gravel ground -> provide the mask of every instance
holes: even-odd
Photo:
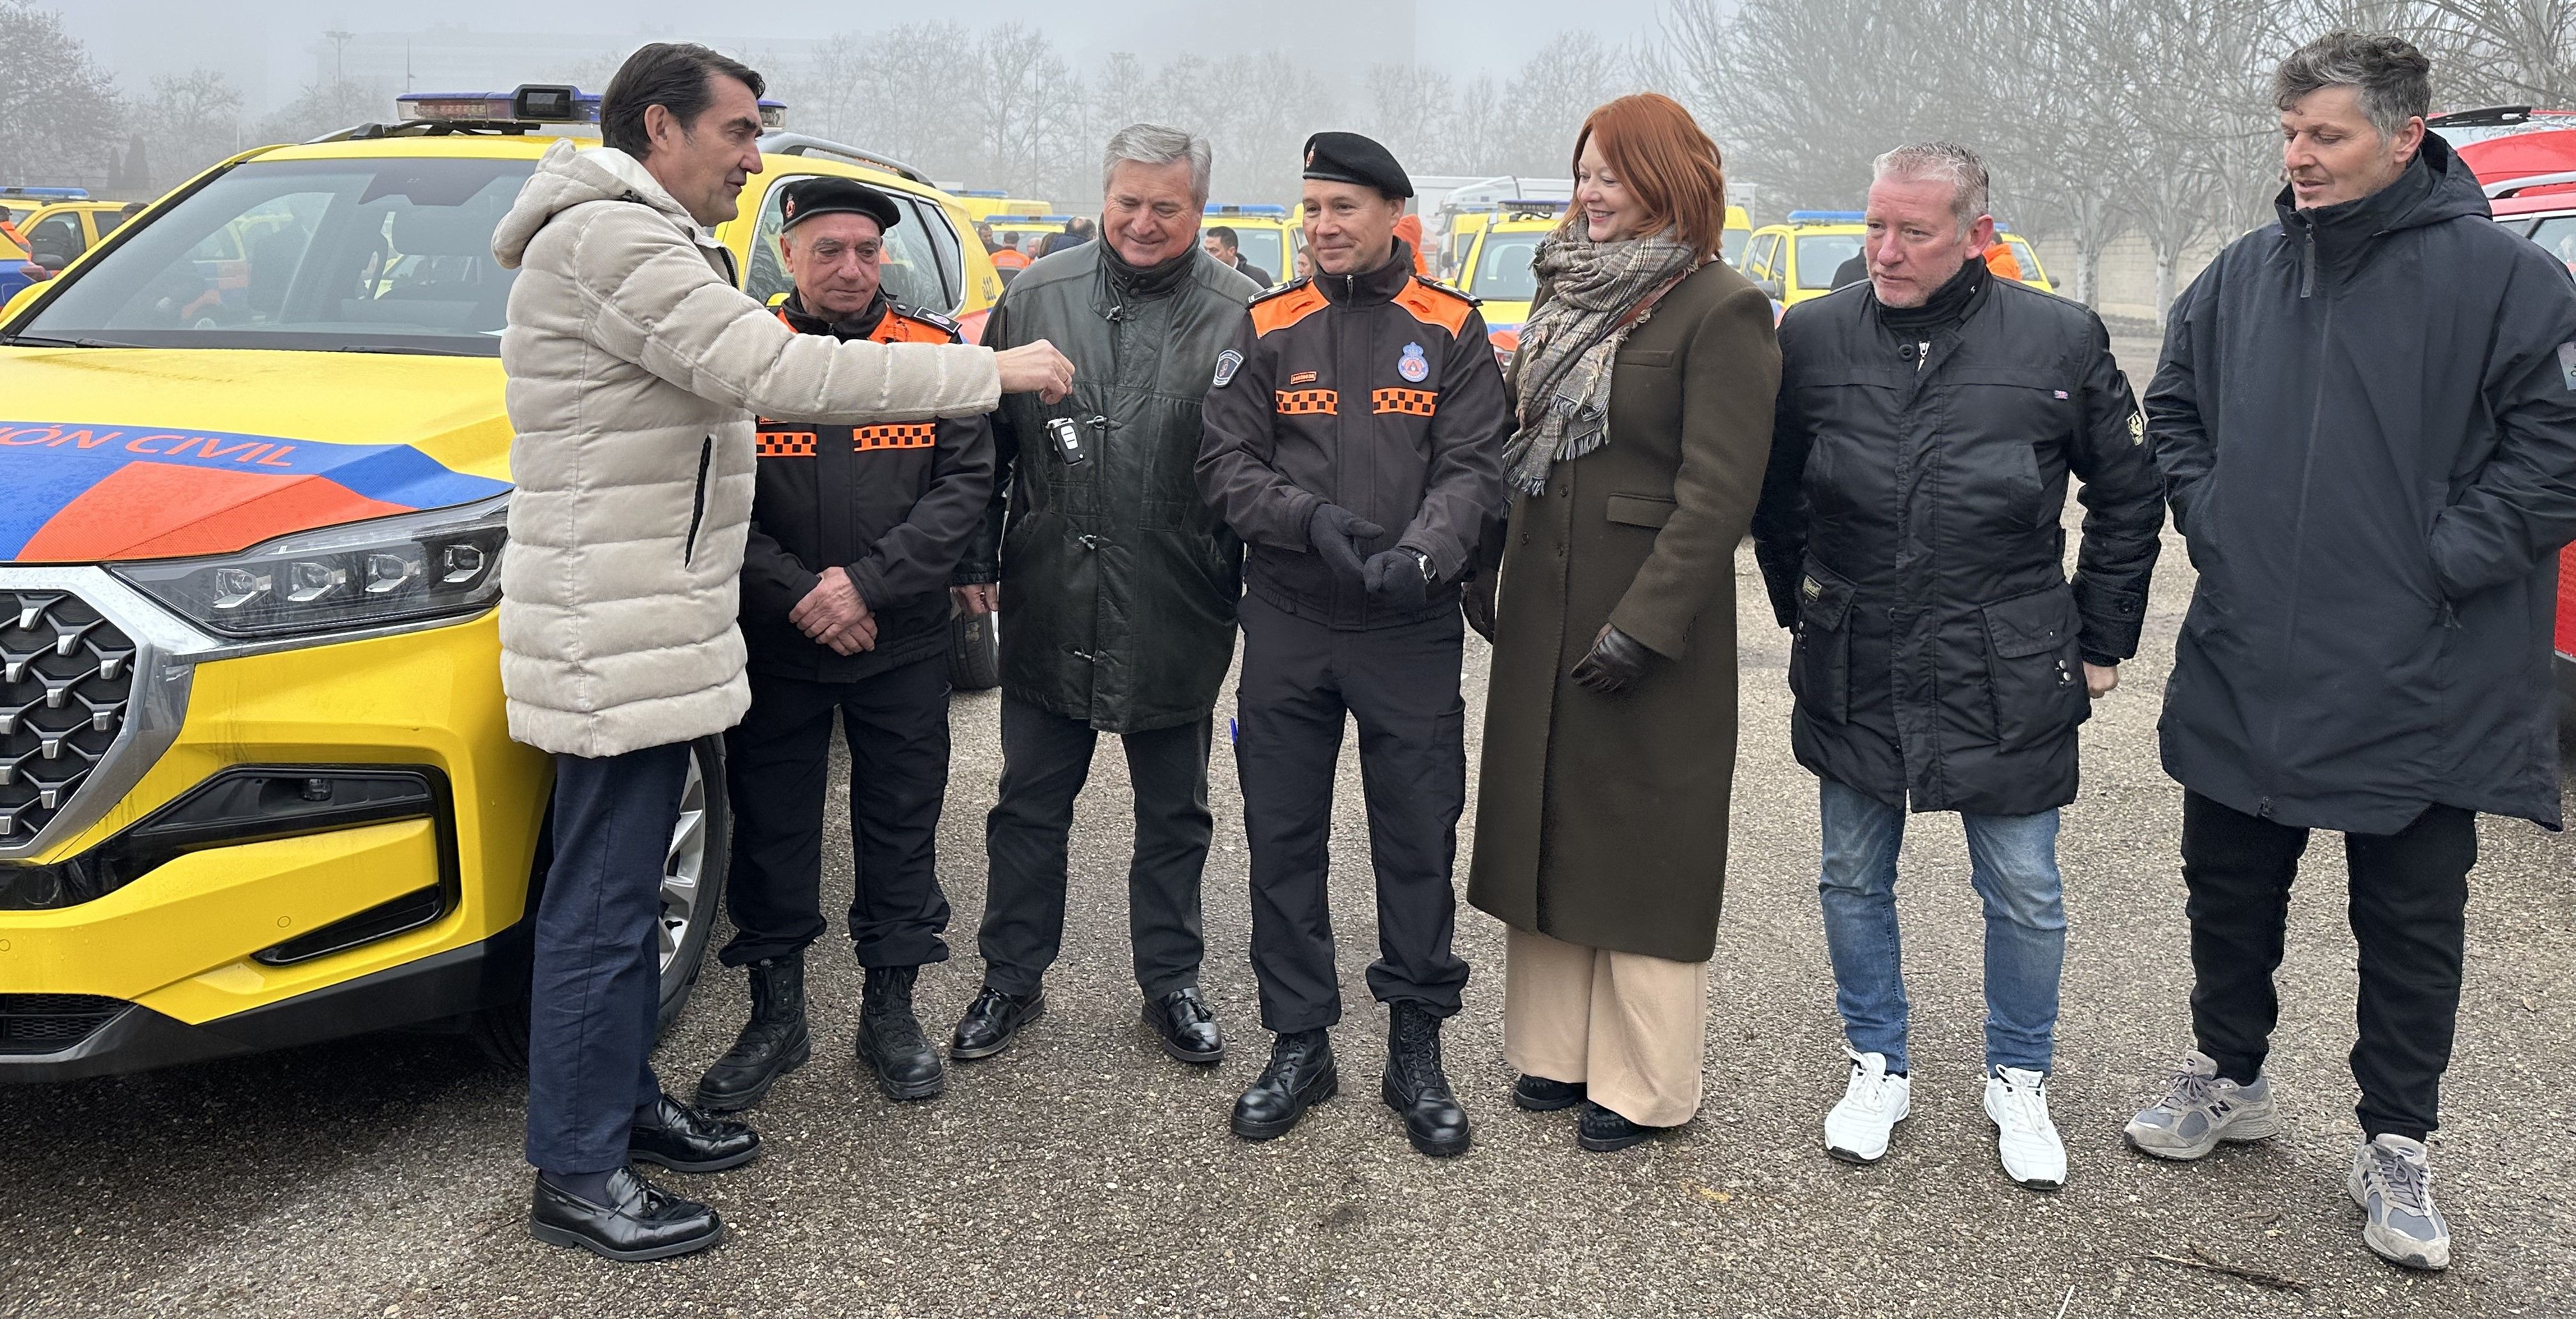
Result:
[[[1884,1164],[1857,1170],[1826,1159],[1816,1133],[1844,1070],[1815,901],[1814,784],[1787,752],[1786,652],[1745,554],[1737,564],[1745,713],[1728,907],[1713,968],[1705,1107],[1680,1133],[1614,1157],[1580,1152],[1568,1117],[1514,1110],[1499,1041],[1501,927],[1462,905],[1458,944],[1477,972],[1446,1051],[1479,1139],[1469,1156],[1437,1163],[1415,1155],[1370,1085],[1384,1031],[1359,975],[1375,938],[1355,759],[1345,758],[1334,861],[1351,1013],[1336,1035],[1354,1084],[1282,1141],[1247,1146],[1226,1131],[1228,1104],[1263,1061],[1247,951],[1246,861],[1229,747],[1216,748],[1206,990],[1235,1044],[1226,1063],[1204,1071],[1167,1062],[1136,1018],[1120,885],[1130,835],[1122,757],[1105,749],[1080,808],[1067,953],[1050,978],[1051,1013],[1003,1057],[955,1067],[943,1098],[896,1107],[862,1080],[849,1052],[860,977],[845,957],[815,958],[817,1057],[758,1112],[767,1156],[729,1175],[664,1180],[721,1206],[733,1233],[718,1250],[654,1266],[617,1266],[533,1242],[522,1229],[528,1174],[518,1156],[524,1085],[453,1039],[396,1035],[64,1088],[0,1090],[0,1118],[17,1146],[0,1212],[0,1313],[31,1315],[739,1315],[1546,1314],[1783,1316],[2558,1315],[2576,1314],[2576,1153],[2568,1136],[2576,1082],[2558,1044],[2576,1034],[2576,843],[2521,822],[2483,821],[2460,1036],[2436,1152],[2437,1191],[2459,1240],[2447,1275],[2406,1275],[2365,1253],[2341,1182],[2356,1135],[2348,1070],[2355,953],[2339,911],[2340,842],[2321,836],[2295,903],[2275,1070],[2289,1131],[2188,1167],[2153,1163],[2124,1149],[2117,1130],[2188,1041],[2176,789],[2157,768],[2153,719],[2191,574],[2170,536],[2141,655],[2085,732],[2085,796],[2067,812],[2062,849],[2071,925],[2054,1107],[2073,1165],[2063,1193],[2035,1196],[2002,1179],[1978,1103],[1980,922],[1955,821],[1920,819],[1902,863],[1918,1082],[1915,1110]],[[956,700],[956,763],[941,852],[960,956],[923,977],[924,1019],[941,1034],[976,988],[982,817],[999,775],[995,696]],[[712,973],[658,1060],[677,1089],[725,1047],[747,1001],[740,980]],[[2155,1261],[2193,1250],[2306,1284],[2282,1291]],[[826,865],[846,894],[848,838],[840,825]],[[1470,707],[1481,707],[1485,651],[1470,638]]]

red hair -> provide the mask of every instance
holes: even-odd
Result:
[[[1679,240],[1705,258],[1720,250],[1726,205],[1720,150],[1681,105],[1662,94],[1644,93],[1618,98],[1597,108],[1585,120],[1573,148],[1574,172],[1579,174],[1585,144],[1597,140],[1603,160],[1647,212],[1646,233],[1672,226]],[[1568,227],[1581,222],[1580,206],[1569,208]]]

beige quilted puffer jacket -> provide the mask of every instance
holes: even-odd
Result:
[[[736,626],[737,584],[754,492],[754,413],[854,424],[982,414],[997,406],[1000,381],[992,352],[969,346],[876,343],[794,333],[730,282],[731,258],[629,154],[563,141],[549,150],[493,237],[496,258],[517,269],[502,340],[514,486],[502,572],[501,669],[512,738],[551,752],[598,758],[717,733],[736,723],[749,705],[744,644]]]

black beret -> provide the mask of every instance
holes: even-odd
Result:
[[[783,186],[782,231],[815,216],[836,213],[860,214],[875,220],[881,232],[897,226],[902,214],[894,201],[878,190],[852,180],[828,176],[815,176],[794,181]]]
[[[1310,136],[1305,147],[1303,175],[1305,179],[1348,183],[1371,187],[1390,199],[1413,198],[1414,190],[1402,166],[1384,146],[1369,138],[1355,133],[1328,131]]]

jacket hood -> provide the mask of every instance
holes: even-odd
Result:
[[[495,232],[492,251],[503,268],[516,269],[537,233],[558,213],[594,201],[629,200],[644,204],[672,219],[680,230],[696,239],[703,236],[693,217],[635,158],[619,149],[602,147],[583,148],[567,137],[549,148]]]
[[[2439,135],[2428,132],[2416,158],[2396,181],[2375,194],[2302,213],[2295,206],[2292,191],[2285,185],[2275,199],[2285,230],[2293,231],[2310,224],[2322,232],[2342,231],[2360,237],[2424,226],[2465,216],[2491,217],[2491,208],[2475,173]]]

